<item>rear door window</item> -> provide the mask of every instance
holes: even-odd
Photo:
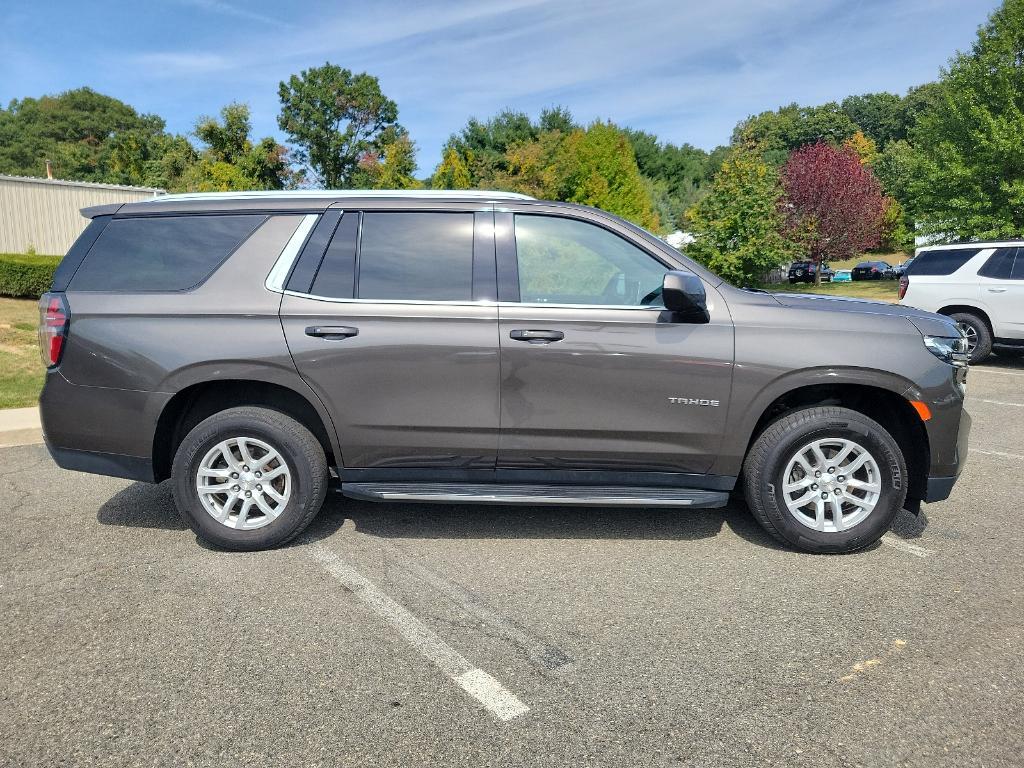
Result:
[[[363,299],[438,301],[472,301],[474,213],[406,212],[364,212],[358,257],[357,298]]]
[[[199,215],[114,219],[104,228],[70,282],[69,291],[121,291],[125,292],[178,291],[194,288],[208,278],[226,258],[262,224],[267,217],[261,214]]]
[[[982,276],[995,279],[1010,279],[1014,269],[1015,261],[1015,257],[1020,249],[1013,247],[998,248],[988,259],[978,272],[979,276]]]
[[[907,275],[929,275],[938,276],[951,275],[977,254],[980,249],[976,248],[959,248],[955,249],[943,249],[922,251],[914,260],[907,271]]]

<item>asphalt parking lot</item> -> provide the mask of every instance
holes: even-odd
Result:
[[[878,546],[850,556],[811,556],[780,548],[762,533],[743,507],[694,512],[381,505],[333,499],[302,540],[283,550],[241,555],[205,549],[176,516],[169,488],[62,472],[39,445],[0,450],[0,483],[8,532],[0,544],[0,602],[3,618],[0,762],[4,765],[361,765],[1018,766],[1024,763],[1024,545],[1020,495],[1024,472],[1024,358],[1008,356],[970,372],[968,408],[974,419],[971,459],[951,499],[902,518]]]

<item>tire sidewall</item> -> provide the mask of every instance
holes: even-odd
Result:
[[[316,500],[310,498],[315,484],[310,467],[303,460],[301,446],[286,433],[247,417],[226,416],[201,423],[189,433],[180,445],[174,461],[173,478],[173,492],[178,510],[195,533],[206,541],[225,548],[250,550],[268,548],[287,541],[298,527],[304,524],[304,510]],[[195,487],[199,466],[209,450],[222,441],[234,437],[255,438],[268,444],[281,454],[291,473],[292,492],[283,512],[272,522],[259,528],[250,530],[235,530],[216,521],[202,505]]]
[[[786,540],[803,549],[822,552],[845,552],[860,549],[874,542],[889,530],[906,497],[907,473],[905,461],[895,441],[886,433],[856,419],[830,420],[828,424],[810,424],[790,431],[768,451],[762,475],[761,493],[765,511],[774,526]],[[867,518],[846,532],[818,532],[797,521],[785,504],[782,488],[785,472],[796,451],[812,441],[829,438],[845,438],[857,443],[869,452],[879,466],[882,489],[876,506]]]
[[[992,350],[992,336],[985,322],[979,317],[973,314],[967,313],[955,313],[950,317],[958,323],[969,325],[976,331],[977,337],[977,344],[970,357],[969,364],[975,364],[981,362],[988,357]]]

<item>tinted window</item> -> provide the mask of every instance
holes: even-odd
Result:
[[[364,213],[359,254],[358,297],[366,299],[470,301],[472,296],[473,230],[474,215],[470,213],[404,213]]]
[[[956,271],[980,251],[976,248],[970,249],[958,249],[926,250],[917,255],[907,271],[907,275],[950,275]]]
[[[1011,270],[1010,279],[1017,280],[1024,280],[1024,249],[1018,249],[1017,255]]]
[[[172,291],[189,289],[203,282],[265,219],[264,215],[244,215],[159,217],[112,220],[102,232],[71,281],[70,289],[84,291]]]
[[[356,252],[359,227],[359,212],[349,212],[343,216],[335,231],[314,279],[310,291],[313,295],[335,298],[353,298]]]
[[[514,217],[521,301],[527,303],[549,303],[634,306],[660,304],[660,292],[664,275],[668,268],[648,254],[620,237],[598,226],[566,218],[518,214]]]
[[[1013,271],[1015,256],[1018,250],[1017,248],[1009,247],[1007,248],[999,248],[992,254],[978,272],[979,275],[996,279],[1010,279]]]

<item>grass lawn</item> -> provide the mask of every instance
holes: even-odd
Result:
[[[0,297],[0,408],[28,407],[37,404],[44,377],[44,369],[40,359],[37,340],[38,306],[35,300]]]

